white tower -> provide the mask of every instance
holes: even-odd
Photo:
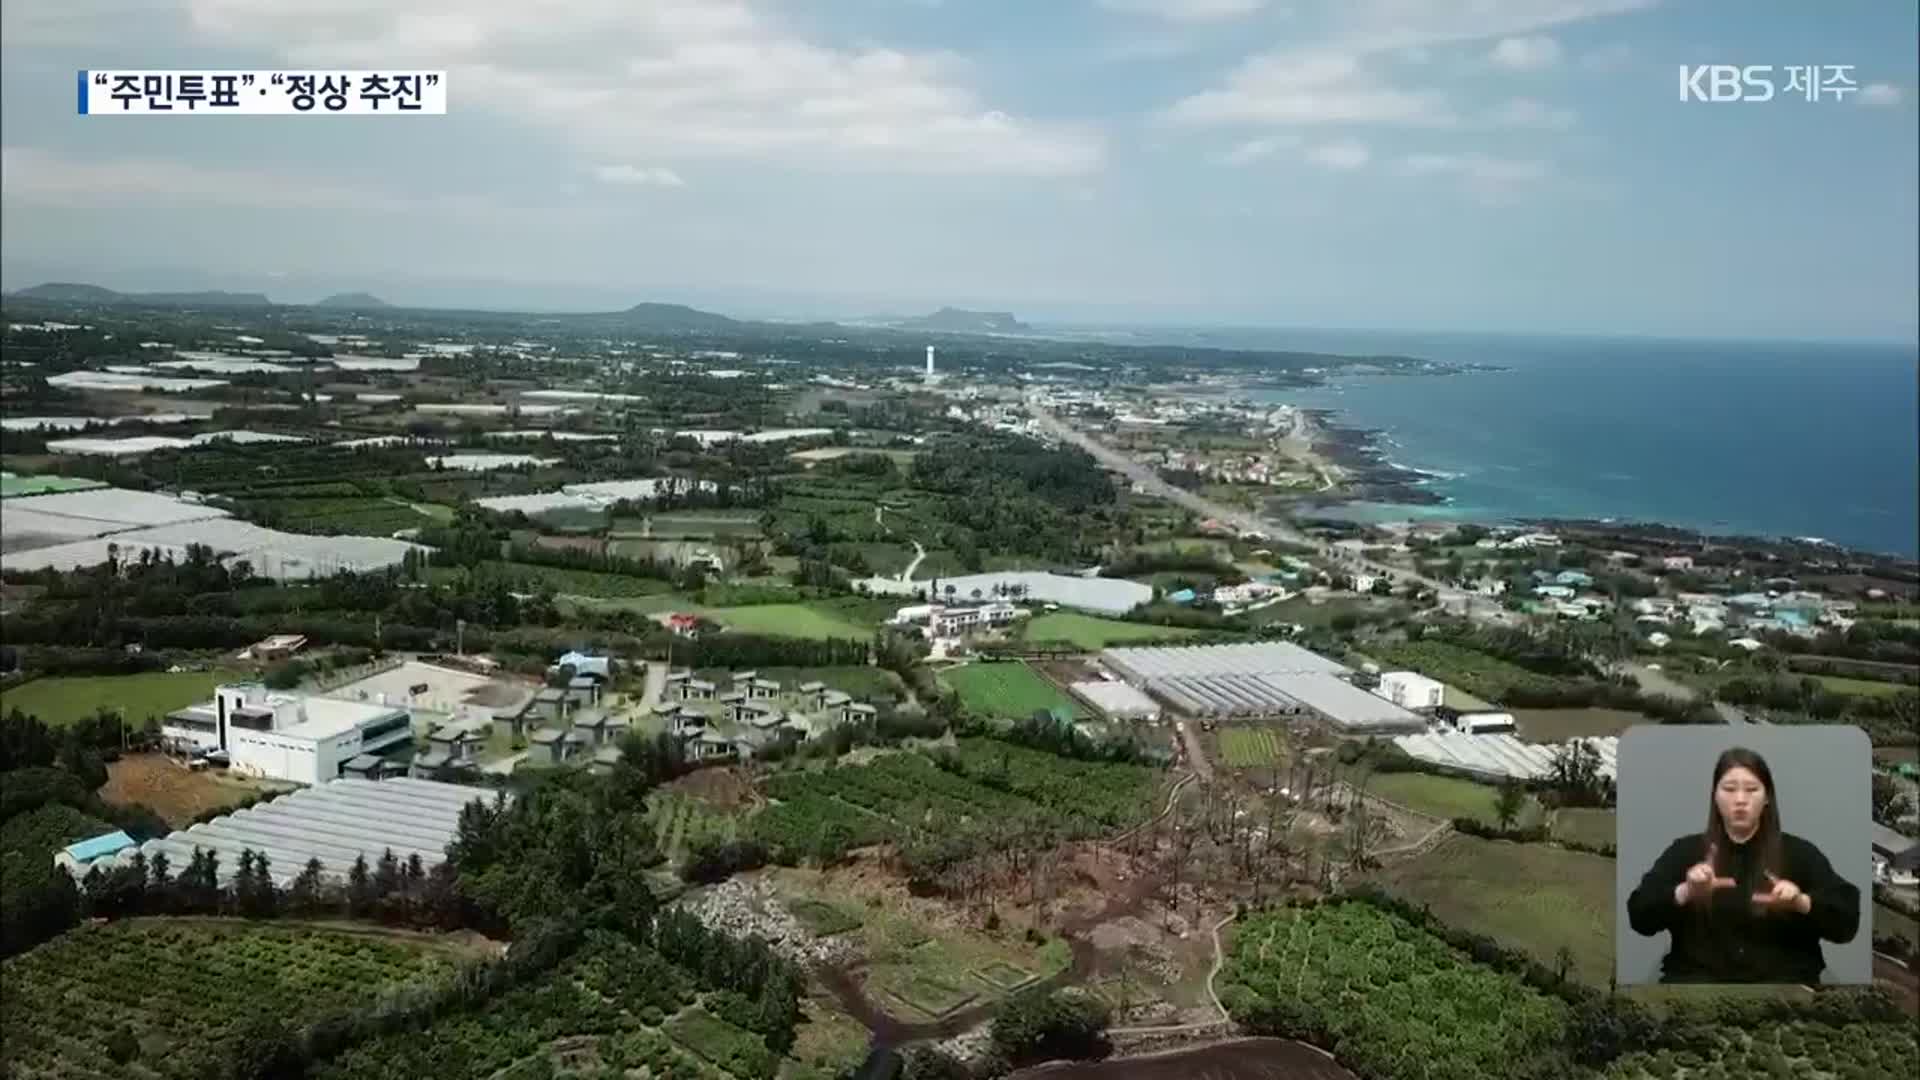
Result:
[[[935,375],[935,347],[929,344],[926,348],[926,369],[925,374],[928,379],[932,379]]]

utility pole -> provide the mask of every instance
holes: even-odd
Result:
[[[464,657],[464,631],[466,624],[465,619],[456,619],[456,655]]]

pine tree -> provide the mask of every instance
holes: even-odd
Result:
[[[376,896],[365,856],[361,853],[356,859],[349,873],[347,894],[349,913],[356,917],[365,917],[371,910]]]

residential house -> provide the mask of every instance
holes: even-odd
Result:
[[[564,760],[574,760],[590,752],[595,745],[594,736],[577,727],[566,732],[563,741],[565,748]]]
[[[713,682],[695,678],[688,678],[678,685],[678,700],[685,701],[710,701],[716,696],[717,688]]]
[[[777,697],[780,692],[780,685],[778,681],[769,679],[754,678],[747,681],[744,685],[749,699],[767,700]]]
[[[594,773],[604,775],[610,772],[622,760],[623,754],[620,746],[616,743],[602,746],[595,751],[589,764],[590,768]]]
[[[933,606],[929,621],[929,630],[933,637],[957,637],[991,627],[1003,626],[1013,621],[1019,609],[1005,602],[993,602],[975,606]]]
[[[708,718],[703,710],[690,707],[682,707],[669,717],[668,728],[670,733],[677,736],[693,737],[706,733]]]
[[[772,705],[762,702],[741,700],[730,703],[726,715],[729,721],[736,724],[751,723],[755,718],[770,714],[777,714],[778,710]]]
[[[610,715],[605,716],[602,728],[602,739],[605,744],[619,744],[631,730],[631,721],[626,715]]]
[[[828,691],[824,683],[817,681],[810,681],[799,685],[798,692],[800,700],[799,706],[802,711],[811,712],[819,711],[825,707],[824,697]]]
[[[477,717],[446,722],[429,733],[429,757],[436,751],[445,753],[446,765],[463,765],[474,761],[484,748],[493,725],[490,720]]]
[[[1694,562],[1691,556],[1683,555],[1663,556],[1661,563],[1664,569],[1670,571],[1691,571],[1694,567]]]
[[[567,733],[561,729],[552,727],[544,727],[535,731],[529,736],[528,761],[536,764],[555,765],[565,762],[568,748],[565,738]]]
[[[599,710],[584,710],[575,717],[572,730],[583,734],[589,745],[598,746],[606,742],[607,715]]]
[[[704,730],[691,737],[687,745],[689,752],[695,760],[708,761],[735,756],[738,752],[734,739],[712,731]]]
[[[564,723],[586,700],[581,693],[571,688],[545,687],[534,694],[530,708],[536,719],[552,724]]]
[[[877,714],[877,709],[869,704],[858,702],[848,702],[840,708],[840,722],[844,724],[850,724],[860,721],[873,721]]]
[[[1554,584],[1584,588],[1591,588],[1594,583],[1592,577],[1583,571],[1569,569],[1560,572],[1554,576]]]
[[[691,638],[697,636],[700,623],[700,616],[689,613],[670,613],[665,618],[665,624],[672,633],[678,636]]]
[[[668,671],[663,680],[662,693],[663,699],[680,700],[680,695],[686,683],[692,676],[690,671],[686,670]]]

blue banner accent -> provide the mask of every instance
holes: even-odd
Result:
[[[88,115],[88,72],[84,70],[78,70],[77,92],[78,115]]]

